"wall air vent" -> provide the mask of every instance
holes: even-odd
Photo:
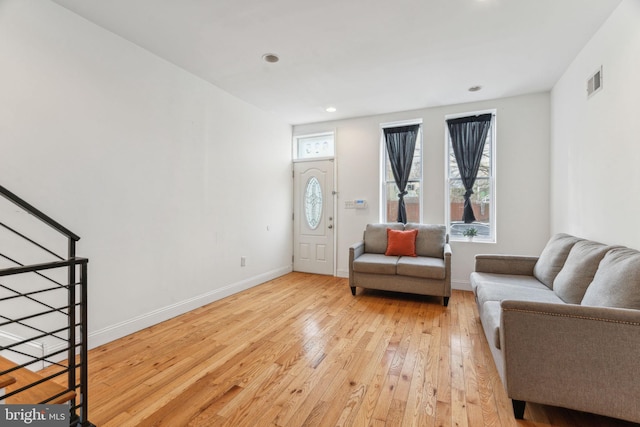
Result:
[[[602,89],[603,82],[602,75],[602,66],[587,80],[587,94],[588,98],[589,98]]]

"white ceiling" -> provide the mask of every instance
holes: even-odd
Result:
[[[580,50],[622,0],[238,0],[53,0],[68,9],[206,80],[253,105],[279,115],[288,123],[297,124],[369,115],[496,98],[549,90]],[[271,65],[261,60],[264,53],[276,53],[282,59]],[[482,85],[482,90],[471,93],[468,87]],[[324,111],[329,105],[338,109],[333,114]]]

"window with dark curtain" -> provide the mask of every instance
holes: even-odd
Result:
[[[405,207],[404,197],[407,193],[406,189],[411,170],[417,138],[420,129],[420,125],[412,125],[408,126],[384,128],[385,144],[392,171],[398,191],[398,201],[397,222],[407,223],[407,219],[406,206]]]
[[[482,158],[485,142],[491,125],[492,115],[489,113],[476,116],[464,117],[446,120],[447,126],[449,130],[453,152],[457,163],[461,179],[465,189],[463,214],[462,221],[467,224],[476,221],[472,205],[470,198],[473,193],[473,188],[478,172]]]

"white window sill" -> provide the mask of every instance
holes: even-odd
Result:
[[[497,244],[496,240],[491,239],[475,238],[471,240],[470,240],[466,238],[451,238],[450,236],[450,243],[476,243],[493,244]]]

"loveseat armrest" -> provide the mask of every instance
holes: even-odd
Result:
[[[493,254],[479,254],[475,256],[475,271],[478,272],[500,274],[525,275],[533,276],[534,267],[539,257],[535,256],[507,255]]]
[[[445,278],[449,283],[449,294],[451,294],[451,254],[452,254],[451,250],[451,246],[449,243],[445,243],[444,246],[444,250],[443,254],[444,258]]]
[[[443,255],[445,267],[444,289],[443,292],[443,304],[445,307],[448,306],[450,295],[451,297],[451,268],[452,250],[450,245],[448,242],[448,235],[446,238],[446,242],[444,246]]]
[[[352,264],[354,260],[364,253],[364,241],[361,241],[354,244],[349,247],[349,261],[350,265]]]
[[[349,285],[351,288],[353,294],[355,285],[354,283],[353,266],[354,260],[364,253],[365,246],[364,245],[364,241],[359,241],[349,247]]]
[[[640,385],[636,374],[640,371],[640,359],[637,354],[640,344],[640,310],[520,301],[505,301],[501,303],[500,343],[504,358],[504,383],[508,396],[514,400],[514,409],[517,401],[524,402],[528,401],[595,413],[640,423],[640,407],[638,400]]]
[[[448,243],[447,242],[444,246],[444,250],[443,252],[445,260],[446,260],[447,257],[450,258],[452,254],[452,250],[450,244]]]

